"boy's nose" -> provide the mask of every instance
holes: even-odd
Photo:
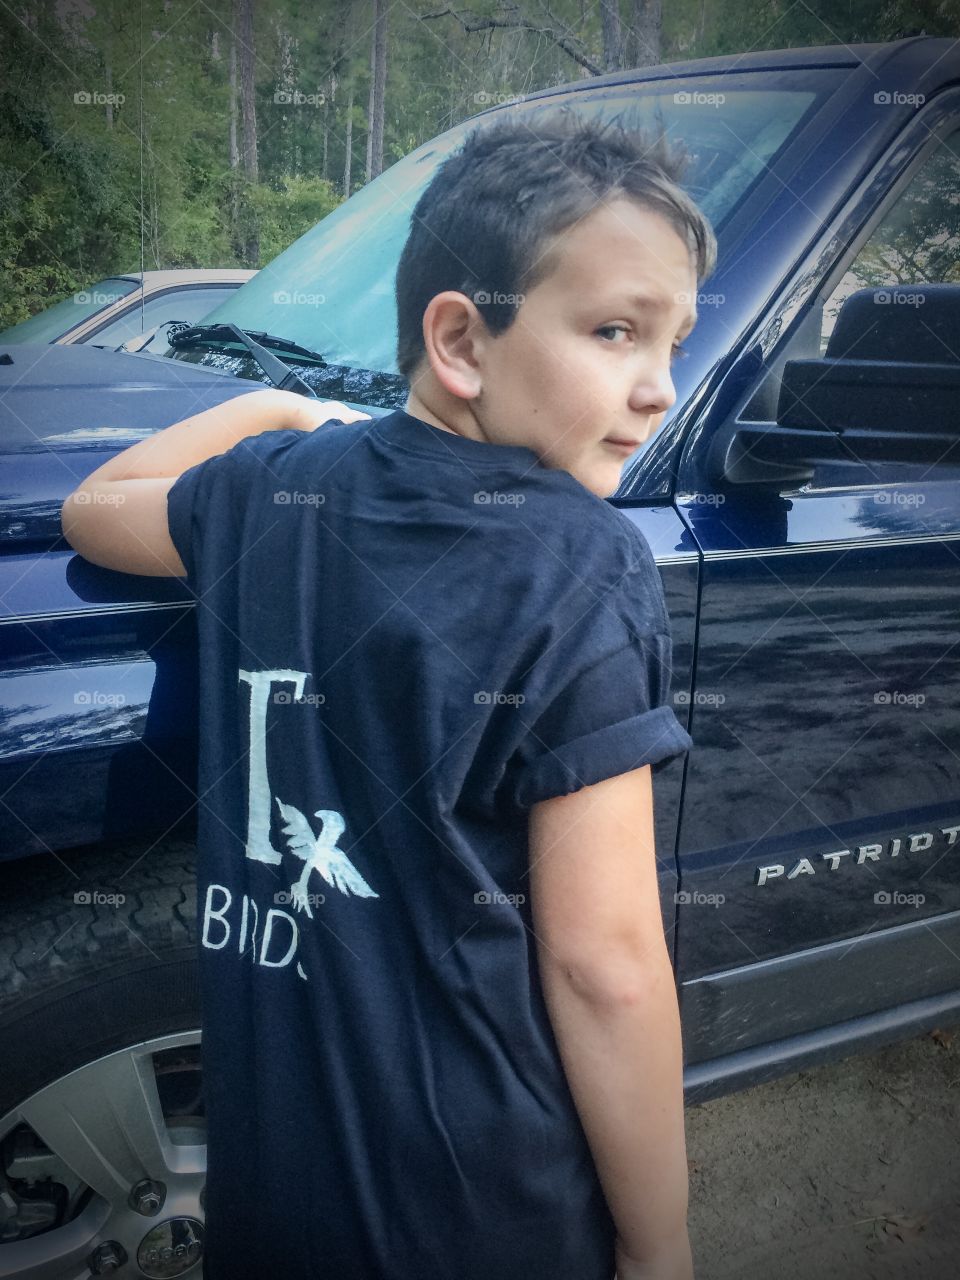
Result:
[[[635,382],[630,395],[630,408],[638,412],[665,413],[675,403],[676,393],[669,368],[657,370],[649,369]]]

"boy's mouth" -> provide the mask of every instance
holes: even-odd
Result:
[[[625,437],[605,437],[602,442],[610,445],[625,452],[631,452],[639,447],[642,442],[640,441]]]

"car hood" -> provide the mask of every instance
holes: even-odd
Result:
[[[11,344],[0,351],[0,550],[33,542],[54,543],[61,535],[60,508],[67,495],[88,475],[110,457],[163,427],[235,396],[263,389],[261,384],[241,380],[204,367],[164,358],[101,349],[85,345]]]

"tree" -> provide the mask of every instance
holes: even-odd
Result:
[[[344,167],[342,184],[344,197],[348,197],[351,193],[352,139],[353,115],[355,88],[354,82],[351,76],[348,96]]]
[[[255,0],[237,0],[241,115],[243,124],[242,141],[242,157],[244,174],[249,184],[256,184],[259,176],[256,104],[254,27],[253,22]],[[251,265],[259,263],[259,238],[255,218],[248,217],[243,251],[246,262]]]
[[[603,57],[604,69],[609,72],[622,67],[624,50],[621,35],[621,26],[619,8],[619,0],[600,0],[601,22],[603,45]]]
[[[383,168],[383,141],[385,114],[387,10],[385,0],[373,0],[373,11],[374,17],[371,47],[371,78],[368,118],[367,181],[379,175]]]
[[[251,183],[258,180],[258,158],[257,135],[254,32],[253,21],[255,0],[237,0],[240,83],[240,92],[243,126],[243,142],[242,153],[244,172]]]
[[[451,16],[459,23],[465,33],[478,33],[512,29],[526,31],[548,39],[554,43],[579,65],[593,75],[602,74],[603,68],[595,57],[585,52],[583,42],[574,32],[570,25],[558,19],[551,13],[546,21],[539,20],[524,13],[511,4],[500,12],[484,15],[456,11],[450,8],[422,15],[421,21],[429,21]],[[605,10],[616,5],[616,0],[602,0]]]
[[[661,63],[662,15],[662,0],[632,0],[631,13],[626,42],[626,50],[627,66],[649,66]],[[698,20],[702,23],[705,0],[701,0]]]
[[[238,0],[234,0],[230,36],[229,83],[229,161],[231,169],[238,169],[240,160],[238,143],[237,120],[237,31],[239,24],[239,7]]]

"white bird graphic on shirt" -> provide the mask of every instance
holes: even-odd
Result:
[[[317,810],[314,815],[322,821],[321,835],[315,836],[307,817],[294,806],[285,804],[276,797],[281,814],[287,824],[282,827],[290,851],[305,862],[300,878],[291,886],[290,892],[295,909],[306,911],[309,917],[314,917],[308,900],[307,887],[311,871],[316,869],[326,882],[349,896],[378,897],[336,843],[345,830],[345,820],[339,812],[330,810]]]

